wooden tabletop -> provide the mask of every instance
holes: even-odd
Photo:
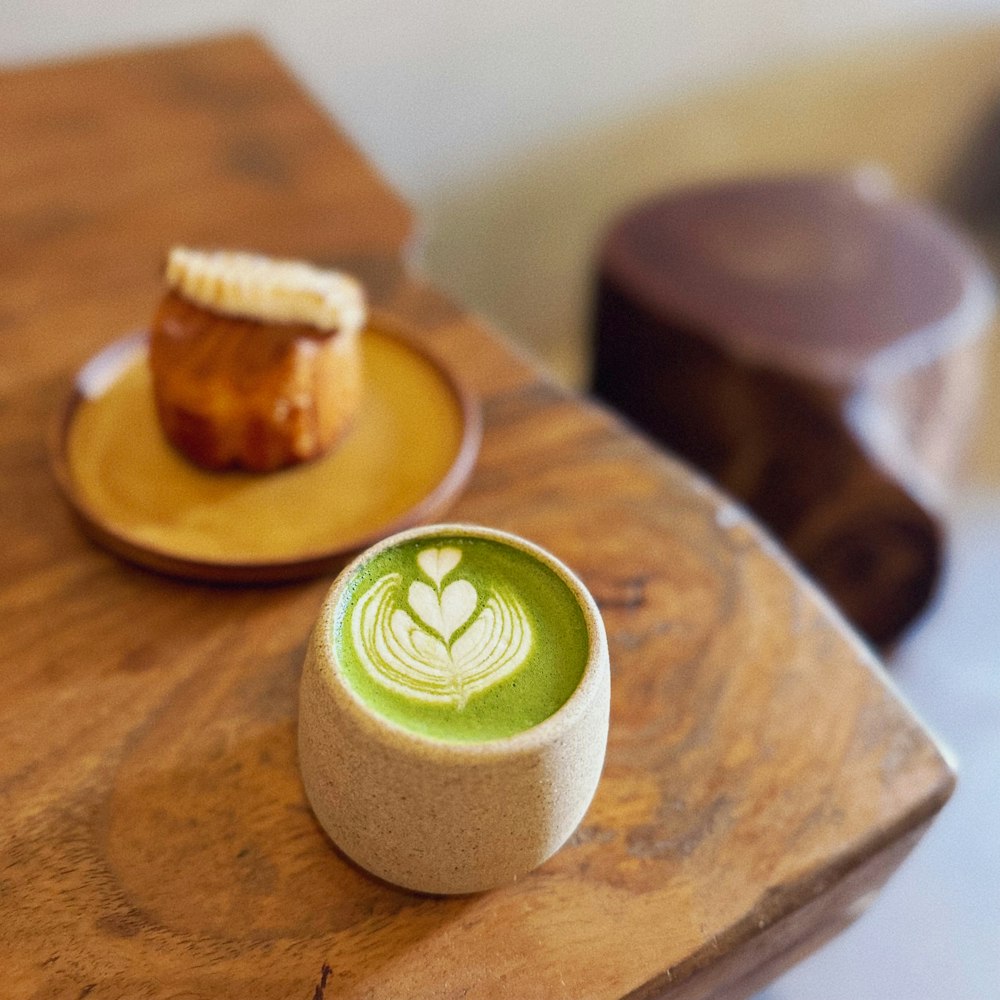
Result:
[[[594,403],[564,393],[476,321],[401,266],[412,219],[406,207],[255,38],[240,36],[5,73],[0,76],[0,392],[0,619],[3,681],[0,713],[0,993],[15,998],[554,998],[744,997],[853,920],[914,844],[953,789],[953,773],[933,741],[897,698],[874,659],[745,515]],[[331,578],[275,587],[215,587],[178,581],[130,566],[85,540],[50,475],[46,438],[78,366],[107,342],[147,321],[158,295],[161,258],[169,244],[241,246],[352,268],[367,282],[371,297],[449,363],[484,402],[485,433],[478,465],[451,516],[517,531],[548,547],[574,567],[593,591],[608,625],[613,675],[612,727],[606,769],[595,802],[572,841],[536,873],[492,893],[448,900],[414,895],[380,883],[345,862],[321,832],[304,801],[295,755],[296,692],[306,637]]]

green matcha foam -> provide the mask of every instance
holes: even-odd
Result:
[[[589,651],[586,619],[572,590],[553,569],[523,549],[491,539],[444,534],[407,541],[378,553],[358,568],[345,588],[334,614],[332,639],[345,681],[358,697],[383,716],[409,730],[442,740],[470,742],[508,737],[540,723],[560,708],[575,690],[583,674]]]

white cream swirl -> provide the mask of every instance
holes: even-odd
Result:
[[[523,664],[532,647],[531,627],[523,608],[514,596],[491,589],[482,601],[474,585],[461,577],[444,586],[444,579],[458,566],[463,554],[457,547],[423,548],[416,557],[419,569],[432,583],[416,580],[409,585],[405,607],[399,601],[403,575],[395,571],[382,576],[358,599],[351,616],[351,635],[362,666],[377,682],[405,696],[428,703],[449,704],[461,711],[472,694],[488,689],[509,676]]]

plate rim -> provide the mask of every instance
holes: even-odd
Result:
[[[50,466],[62,494],[86,536],[104,548],[131,563],[175,578],[212,583],[255,584],[277,583],[308,579],[343,567],[351,557],[381,539],[402,530],[427,522],[450,506],[466,484],[476,464],[483,434],[483,418],[480,400],[438,353],[417,338],[414,330],[383,310],[371,309],[366,326],[397,343],[429,364],[442,380],[457,403],[461,419],[461,436],[457,453],[445,473],[425,496],[382,526],[335,546],[305,551],[297,555],[270,559],[204,559],[177,553],[163,546],[143,543],[123,531],[82,497],[75,482],[66,444],[75,413],[87,397],[81,388],[80,374],[100,356],[125,349],[130,341],[143,347],[148,340],[148,330],[136,329],[109,342],[75,368],[71,389],[56,414],[50,428],[48,446]]]

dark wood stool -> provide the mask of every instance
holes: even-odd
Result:
[[[993,312],[992,284],[978,256],[948,225],[925,208],[896,199],[878,174],[747,180],[680,191],[639,205],[612,228],[601,250],[597,290],[594,391],[676,452],[695,463],[769,527],[863,634],[885,650],[927,606],[942,565],[941,506],[955,475],[977,396],[980,355]]]

